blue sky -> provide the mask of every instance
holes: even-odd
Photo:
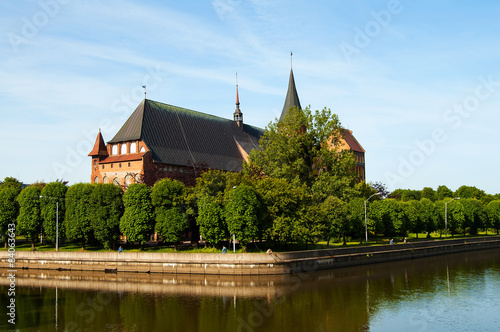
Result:
[[[285,98],[290,68],[290,50],[293,54],[293,70],[302,106],[310,105],[314,109],[329,107],[354,134],[366,151],[367,181],[384,182],[390,189],[447,186],[453,191],[462,185],[473,185],[491,194],[500,192],[500,182],[497,169],[500,163],[498,123],[500,119],[500,1],[406,0],[373,1],[229,0],[197,1],[94,1],[63,0],[11,1],[1,0],[0,5],[0,94],[2,156],[0,166],[0,177],[13,176],[26,183],[63,179],[73,183],[90,181],[90,151],[100,127],[105,140],[110,140],[144,97],[141,86],[146,84],[149,99],[229,118],[235,109],[235,72],[238,76],[241,109],[246,123],[264,128],[280,114]]]

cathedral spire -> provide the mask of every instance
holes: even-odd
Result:
[[[234,121],[237,123],[238,127],[241,127],[243,123],[243,114],[240,109],[239,106],[240,105],[239,98],[238,85],[237,76],[237,72],[236,75],[236,109],[234,113],[233,112]]]
[[[292,68],[291,68],[287,93],[285,100],[285,101],[281,115],[279,120],[281,121],[291,109],[293,110],[296,106],[300,111],[301,107],[300,102],[296,88],[294,79],[293,70]],[[293,54],[294,53],[291,53],[291,58]]]

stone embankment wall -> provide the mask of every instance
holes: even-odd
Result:
[[[307,251],[266,254],[239,254],[173,253],[164,253],[72,252],[46,252],[16,251],[15,256],[16,260],[15,269],[41,269],[67,271],[139,272],[146,273],[243,275],[263,275],[296,273],[304,271],[310,271],[415,258],[468,251],[495,248],[500,248],[500,237],[489,237],[469,238],[456,240],[428,241],[413,243],[377,246],[341,248]],[[0,251],[0,269],[9,269],[8,256],[8,251]]]

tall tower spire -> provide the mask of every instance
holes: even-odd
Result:
[[[240,109],[239,106],[240,105],[239,98],[238,86],[237,73],[236,74],[236,108],[234,113],[233,114],[234,121],[237,123],[238,127],[241,127],[243,124],[243,114]]]
[[[285,101],[281,115],[279,120],[281,121],[286,115],[289,111],[294,109],[296,106],[300,111],[301,107],[300,102],[296,88],[294,79],[293,70],[292,68],[291,68],[287,93],[285,100]],[[291,62],[293,54],[291,51]],[[292,61],[291,64],[292,66]]]

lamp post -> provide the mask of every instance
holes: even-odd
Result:
[[[55,199],[56,201],[56,253],[58,250],[58,202],[59,198],[47,196],[38,196],[41,198]]]
[[[374,194],[373,194],[364,201],[364,205],[365,223],[365,232],[366,244],[368,244],[368,239],[367,222],[367,203],[372,197],[377,195],[381,195],[381,193],[376,193]]]
[[[459,197],[455,197],[457,198],[452,198],[452,199],[446,202],[445,203],[445,238],[447,238],[447,204],[454,200],[458,200],[461,198]]]

